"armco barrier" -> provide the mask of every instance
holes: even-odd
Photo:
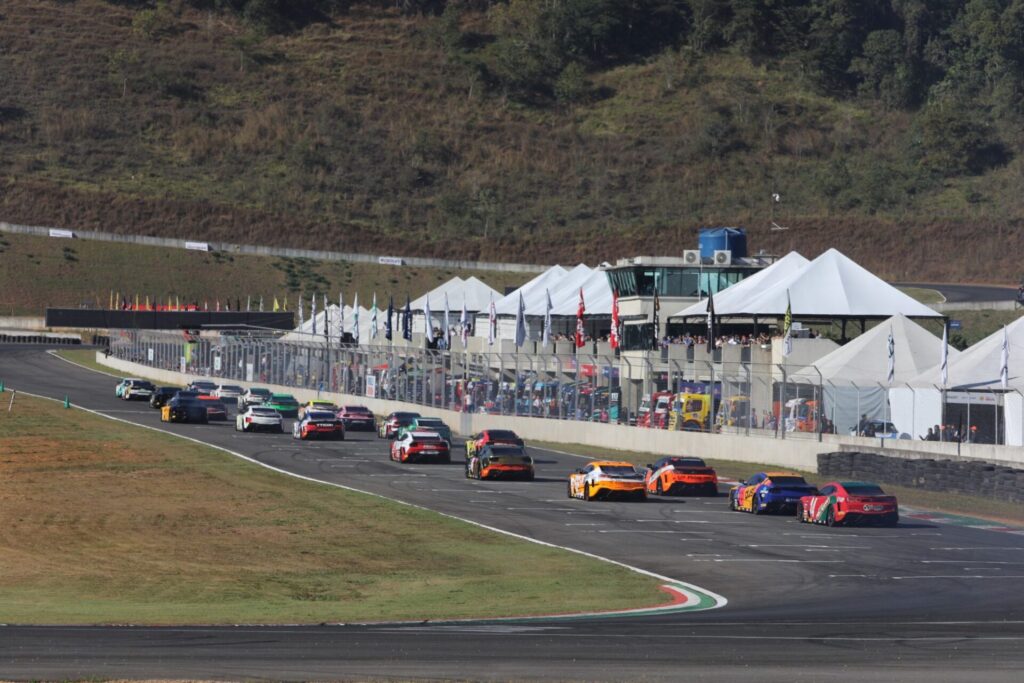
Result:
[[[817,454],[830,445],[808,440],[782,440],[737,435],[676,432],[608,424],[459,412],[428,408],[415,404],[328,392],[319,392],[291,387],[231,380],[232,384],[244,386],[265,386],[276,392],[293,394],[300,402],[320,397],[342,404],[363,404],[379,415],[398,410],[422,411],[442,418],[457,434],[468,435],[487,428],[511,428],[529,441],[584,445],[650,455],[652,459],[667,455],[691,455],[707,458],[756,463],[769,463],[775,466],[813,471],[817,468]],[[140,364],[106,356],[101,352],[97,352],[95,361],[127,376],[146,378],[158,383],[182,386],[199,377],[173,371],[156,369]]]
[[[858,479],[941,492],[947,492],[997,498],[1005,501],[1024,502],[1024,470],[976,461],[952,460],[938,460],[927,458],[909,459],[869,453],[843,451],[819,454],[817,458],[817,471],[823,476],[835,479]]]
[[[549,267],[544,265],[443,259],[405,256],[398,257],[356,253],[337,252],[224,243],[208,243],[209,249],[231,253],[292,258],[303,258],[326,261],[343,261],[379,264],[389,264],[391,260],[400,260],[402,264],[410,266],[527,273],[541,273]],[[183,249],[187,249],[191,240],[79,230],[72,230],[73,237],[82,239]],[[0,221],[0,232],[48,237],[55,228],[12,224]]]

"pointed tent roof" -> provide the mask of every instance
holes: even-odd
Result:
[[[720,316],[748,317],[753,315],[781,317],[785,314],[788,300],[792,302],[793,316],[829,318],[849,317],[878,318],[902,314],[909,317],[939,318],[943,316],[890,285],[833,248],[827,251],[802,268],[774,281],[760,292],[725,306],[715,299],[716,314]]]
[[[600,270],[592,270],[583,281],[571,288],[559,288],[557,297],[552,292],[553,316],[576,316],[579,302],[579,291],[582,286],[587,316],[611,316],[612,292],[606,271]]]
[[[992,334],[971,346],[954,357],[951,350],[948,365],[948,387],[959,389],[1002,390],[1000,375],[1002,359],[1003,329],[1001,328]],[[1024,392],[1024,316],[1005,326],[1008,345],[1008,390],[1019,390]],[[910,381],[913,386],[930,387],[939,386],[941,381],[939,363],[937,363]]]
[[[461,277],[456,276],[435,288],[413,300],[410,306],[412,311],[423,311],[428,298],[430,302],[432,310],[437,308],[439,301],[443,307],[444,294],[448,294],[450,306],[454,296],[458,294],[460,298],[460,309],[461,307],[461,292],[464,286],[465,282]]]
[[[852,384],[864,387],[888,384],[888,338],[891,330],[893,336],[895,368],[894,385],[909,382],[927,368],[938,363],[941,359],[942,340],[915,322],[902,315],[896,315],[874,327],[858,337],[816,361],[811,368],[806,368],[790,375],[797,380],[818,382],[820,373],[820,381],[841,384]],[[959,352],[951,347],[949,351],[950,364]]]
[[[531,316],[544,316],[546,304],[545,289],[549,289],[553,306],[557,307],[558,302],[570,293],[578,298],[578,292],[580,287],[594,271],[584,264],[579,264],[567,273],[550,288],[538,288],[535,295],[531,296],[529,302],[524,298],[526,304],[526,315]]]
[[[519,293],[523,293],[524,303],[538,301],[543,302],[545,289],[554,289],[559,281],[565,277],[568,271],[561,266],[556,264],[509,294],[495,301],[495,307],[496,315],[515,315],[518,309]],[[526,304],[529,310],[530,304]]]
[[[322,340],[325,311],[321,310],[316,313],[316,325],[317,333],[316,337],[312,337],[313,325],[313,318],[308,318],[291,332],[281,338],[285,341],[317,341]],[[346,305],[343,321],[338,314],[339,310],[338,304],[330,304],[328,308],[330,325],[330,335],[333,340],[337,340],[344,332],[350,332],[353,321],[354,310],[351,305]],[[369,309],[359,306],[359,320],[360,338],[363,342],[369,338],[372,314]],[[384,315],[386,311],[386,306],[382,309],[378,308],[378,322],[379,334],[382,334]]]
[[[758,292],[773,285],[777,281],[788,277],[807,266],[811,262],[795,250],[760,271],[715,294],[715,303],[716,311],[739,305]],[[669,316],[669,318],[702,316],[706,314],[707,302],[705,298]]]

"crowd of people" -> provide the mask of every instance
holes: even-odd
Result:
[[[936,441],[970,443],[974,442],[977,438],[977,426],[972,426],[968,429],[962,429],[957,425],[948,424],[946,425],[936,425],[928,430],[926,434],[920,438],[925,441]]]

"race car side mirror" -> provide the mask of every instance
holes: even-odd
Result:
[[[653,470],[654,468],[652,464],[647,464],[646,466],[648,470]]]

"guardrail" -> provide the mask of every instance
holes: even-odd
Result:
[[[94,231],[60,229],[48,227],[19,225],[0,221],[0,232],[38,236],[82,239],[182,249],[208,251],[220,251],[225,253],[292,258],[304,258],[323,261],[342,261],[395,266],[399,267],[405,265],[422,267],[526,273],[541,273],[549,267],[545,265],[444,259],[409,256],[367,254],[238,244],[218,242],[203,242],[151,236],[131,235]],[[55,235],[54,231],[67,234]]]

